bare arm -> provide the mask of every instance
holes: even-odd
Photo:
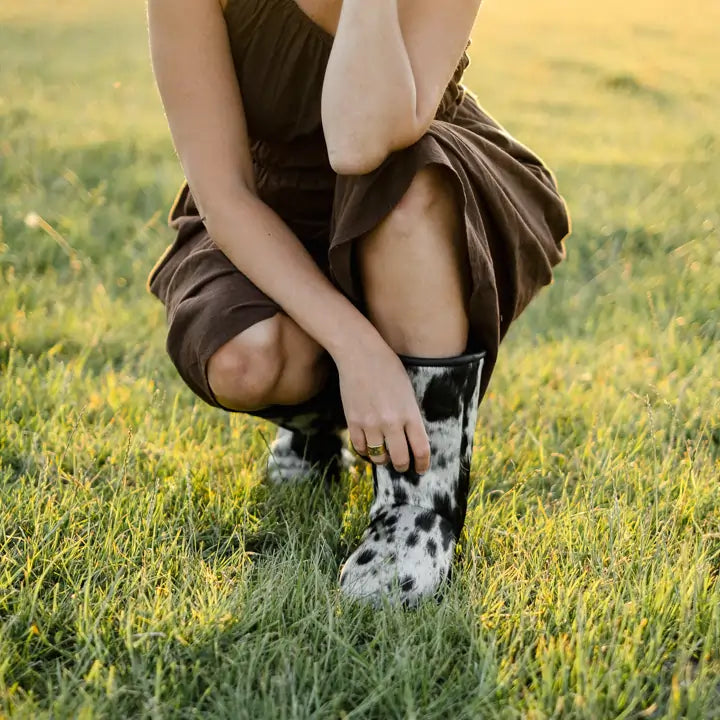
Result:
[[[219,0],[148,0],[150,38],[154,71],[175,145],[188,181],[212,238],[232,263],[287,312],[305,332],[329,352],[338,367],[344,408],[351,436],[358,449],[364,447],[366,437],[386,437],[396,468],[403,470],[409,465],[408,440],[420,472],[429,467],[429,443],[410,382],[399,359],[368,320],[331,284],[281,218],[257,197],[242,99],[232,61],[227,32]]]
[[[410,145],[419,139],[430,125],[446,87],[466,46],[482,0],[344,0],[339,23],[324,82],[322,112],[324,129],[331,162],[336,172],[343,174],[361,174],[375,169],[390,152]]]
[[[176,148],[189,184],[212,237],[228,258],[264,292],[273,299],[315,340],[333,354],[367,336],[380,338],[373,326],[324,276],[302,245],[286,225],[256,194],[243,106],[230,52],[227,30],[218,0],[148,0],[150,38],[153,67]]]

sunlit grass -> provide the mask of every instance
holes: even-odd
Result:
[[[171,236],[164,220],[181,178],[149,70],[142,3],[5,1],[0,14],[0,717],[410,717],[597,718],[720,717],[720,591],[716,582],[720,553],[720,204],[720,45],[716,39],[720,8],[711,0],[693,0],[680,8],[640,2],[488,1],[475,34],[468,83],[491,113],[551,163],[572,210],[575,231],[556,279],[511,330],[479,418],[469,519],[453,584],[441,605],[427,605],[414,614],[347,607],[336,594],[337,569],[361,531],[370,496],[369,479],[356,470],[328,495],[320,487],[273,491],[262,483],[262,459],[271,426],[210,410],[185,390],[165,355],[163,308],[145,291],[145,276]]]

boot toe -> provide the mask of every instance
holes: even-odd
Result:
[[[449,522],[432,511],[412,506],[399,506],[376,515],[359,546],[347,560],[342,570],[340,580],[342,592],[348,597],[377,606],[385,599],[392,605],[414,606],[425,598],[435,595],[440,586],[449,574],[456,540]]]

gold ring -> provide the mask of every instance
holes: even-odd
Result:
[[[367,452],[370,457],[375,457],[383,455],[387,453],[387,449],[384,443],[376,446],[367,445]]]

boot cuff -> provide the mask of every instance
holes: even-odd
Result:
[[[399,354],[401,360],[406,367],[443,367],[463,365],[472,363],[483,359],[487,356],[485,351],[441,358],[419,357]]]

